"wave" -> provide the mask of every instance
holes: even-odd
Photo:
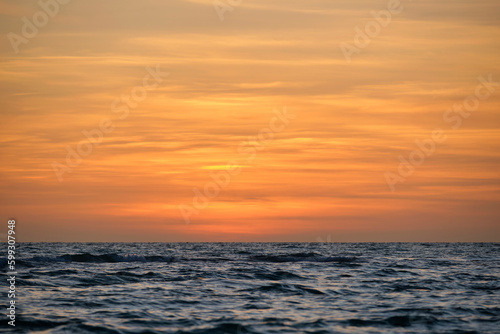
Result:
[[[311,253],[299,253],[279,255],[260,255],[252,256],[251,259],[255,261],[268,262],[327,262],[348,263],[352,263],[357,261],[357,257],[347,257],[337,256],[333,257],[323,256],[319,254],[313,252]]]
[[[297,294],[307,294],[324,295],[325,293],[319,290],[308,287],[303,285],[297,284],[291,284],[273,283],[269,285],[265,285],[254,288],[241,290],[247,292],[257,292],[274,293]]]
[[[131,262],[161,262],[165,263],[176,262],[196,261],[207,262],[221,262],[236,261],[233,259],[217,257],[177,258],[170,256],[162,256],[158,255],[144,256],[133,254],[126,254],[122,255],[115,253],[102,254],[96,255],[88,253],[81,253],[79,254],[65,254],[57,257],[41,256],[37,256],[30,258],[17,260],[16,263],[23,266],[30,267],[37,263],[71,262],[82,263],[108,263]],[[244,261],[271,262],[279,263],[282,262],[333,262],[341,264],[353,264],[359,260],[355,257],[351,257],[333,256],[335,257],[324,256],[314,253],[299,253],[276,255],[256,255],[240,259]],[[0,261],[0,266],[3,267],[8,263],[3,257]]]
[[[38,256],[18,261],[20,265],[35,262],[69,262],[92,263],[107,263],[130,262],[173,262],[175,258],[168,256],[143,256],[132,254],[119,255],[115,253],[107,254],[95,255],[88,253],[84,253],[80,254],[66,254],[56,257],[52,257]]]

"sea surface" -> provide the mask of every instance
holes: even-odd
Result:
[[[58,333],[328,333],[500,333],[500,243],[322,243],[23,243],[17,245],[17,308],[15,331],[7,323],[7,316],[3,316],[1,332]],[[7,285],[4,280],[2,295],[3,310],[7,305]],[[0,263],[6,272],[5,256]]]

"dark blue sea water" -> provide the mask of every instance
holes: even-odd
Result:
[[[500,244],[483,243],[197,243],[26,243],[18,245],[17,279],[18,305],[15,331],[39,333],[349,333],[500,333]],[[2,331],[11,331],[4,316]],[[7,306],[7,294],[2,292],[3,305]]]

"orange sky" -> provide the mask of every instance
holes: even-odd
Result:
[[[389,1],[247,0],[225,12],[221,21],[211,0],[170,1],[74,0],[64,5],[31,37],[13,49],[8,33],[21,35],[25,16],[30,22],[41,7],[34,1],[0,0],[2,41],[0,45],[1,159],[0,211],[3,222],[15,217],[19,241],[315,241],[319,239],[337,241],[500,241],[500,114],[500,85],[481,86],[478,76],[500,83],[500,3],[496,0],[472,1],[402,1],[399,12],[347,62],[340,43],[354,44],[356,31],[374,20],[370,12],[387,10]],[[385,176],[387,172],[398,175],[399,155],[408,160],[418,141],[431,139],[434,129],[442,129],[446,138],[425,161],[391,191]],[[106,119],[115,128],[103,134],[102,142],[59,180],[52,164],[66,165],[67,146],[75,150],[85,138],[81,131],[99,130],[99,123]],[[194,188],[201,190],[232,160],[240,169],[205,209],[193,207]],[[157,66],[164,72],[157,86],[147,90],[147,96],[124,114],[120,98],[143,88],[144,78]],[[485,97],[467,118],[460,116],[460,124],[442,117],[447,110],[476,94],[477,88]],[[283,109],[295,118],[274,123],[281,127],[264,146],[255,139]],[[187,225],[178,206],[196,209]],[[241,146],[259,148],[253,158]]]

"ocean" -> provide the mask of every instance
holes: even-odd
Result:
[[[16,256],[16,327],[9,326],[5,310],[1,330],[5,332],[34,333],[247,333],[500,333],[500,243],[332,243],[319,243],[17,243]],[[8,304],[6,284],[2,296],[4,311]],[[0,262],[6,273],[7,269],[5,256]]]

